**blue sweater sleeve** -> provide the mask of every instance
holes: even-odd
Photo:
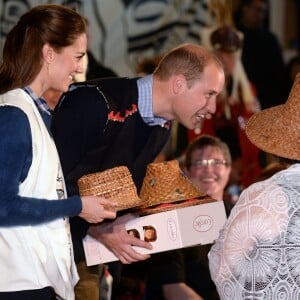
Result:
[[[68,217],[78,215],[82,208],[81,201],[79,196],[74,196],[64,200],[52,201],[48,201],[51,199],[40,199],[18,196],[19,184],[24,181],[28,173],[32,160],[32,147],[30,126],[27,117],[23,111],[18,108],[9,106],[0,107],[0,203],[0,226],[33,225],[48,222],[63,217]]]

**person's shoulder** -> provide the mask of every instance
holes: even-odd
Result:
[[[278,40],[277,35],[267,28],[259,28],[256,33],[256,37],[261,41],[265,43],[271,43],[269,42],[275,43],[279,43]]]
[[[102,96],[100,92],[99,91],[97,84],[93,82],[86,81],[84,82],[79,82],[71,84],[67,92],[64,93],[61,97],[59,101],[58,107],[72,105],[72,106],[77,105],[82,106],[80,105],[85,105],[85,106],[92,102],[98,101]]]
[[[119,77],[110,78],[100,78],[87,81],[83,82],[78,82],[71,85],[70,86],[67,92],[62,95],[56,108],[56,111],[69,106],[80,108],[96,105],[101,106],[105,105],[106,107],[109,102],[111,98],[115,98],[116,95],[128,93],[128,91],[132,91],[137,90],[137,78]]]
[[[122,77],[112,77],[110,78],[103,78],[95,79],[88,81],[91,84],[95,85],[99,90],[99,91],[103,92],[105,96],[110,96],[115,97],[121,94],[125,95],[133,91],[137,90],[137,82],[138,78]]]
[[[9,105],[3,105],[5,106],[0,106],[0,128],[1,128],[5,131],[4,134],[10,132],[14,134],[12,135],[17,135],[22,139],[26,139],[27,137],[26,132],[28,132],[29,128],[29,121],[27,116],[25,112],[20,108],[15,106]]]
[[[249,186],[243,190],[240,196],[240,199],[242,199],[249,203],[252,203],[260,200],[266,197],[266,195],[272,195],[278,192],[278,191],[282,191],[285,187],[283,183],[284,183],[284,177],[288,174],[287,170],[284,168],[280,170],[265,178],[260,179]]]
[[[68,91],[63,95],[65,96],[81,94],[86,93],[93,93],[97,92],[97,87],[101,80],[100,78],[98,81],[94,80],[81,82],[77,82],[70,85]]]
[[[58,103],[55,108],[53,113],[52,124],[56,123],[58,119],[74,118],[76,116],[83,118],[88,118],[89,115],[91,119],[94,115],[103,115],[107,114],[107,104],[102,94],[99,90],[96,85],[90,84],[86,82],[77,83],[70,86],[68,91],[62,95]]]
[[[16,106],[12,105],[1,105],[0,108],[0,124],[6,123],[8,121],[12,120],[16,123],[17,122],[23,122],[28,119],[27,118],[26,113],[20,108]]]

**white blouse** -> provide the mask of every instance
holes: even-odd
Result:
[[[212,278],[216,285],[221,299],[235,300],[242,299],[254,300],[263,299],[285,299],[300,299],[300,164],[295,164],[287,169],[279,172],[267,180],[255,183],[243,191],[222,230],[218,239],[211,249],[209,255],[209,265]]]

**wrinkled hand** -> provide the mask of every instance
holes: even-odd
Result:
[[[85,197],[81,197],[82,205],[82,210],[79,216],[87,221],[87,222],[92,223],[97,223],[101,222],[105,219],[112,219],[116,218],[116,213],[114,209],[115,208],[117,204],[111,200],[105,199],[104,197],[96,196],[83,196]]]
[[[131,219],[135,216],[131,214],[126,214],[126,215],[118,217],[115,221],[103,224],[95,225],[89,227],[88,234],[89,234],[98,240],[114,253],[117,258],[124,264],[128,264],[139,261],[148,259],[151,255],[141,254],[139,253],[132,248],[132,246],[136,246],[146,248],[150,250],[153,248],[151,244],[132,236],[128,234],[124,225]]]

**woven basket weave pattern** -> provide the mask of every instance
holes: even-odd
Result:
[[[140,205],[142,201],[138,198],[136,187],[132,179],[132,177],[127,167],[123,166],[117,167],[100,172],[85,175],[78,180],[79,192],[81,196],[87,196],[94,195],[102,196],[110,200],[110,198],[118,203],[117,211],[128,208],[134,207]]]
[[[148,206],[154,205],[158,203],[168,203],[188,199],[195,198],[203,195],[190,181],[179,167],[178,161],[174,160],[170,161],[161,163],[153,163],[148,165],[145,178],[142,187],[140,195],[141,199],[147,203],[143,203],[143,207]]]

